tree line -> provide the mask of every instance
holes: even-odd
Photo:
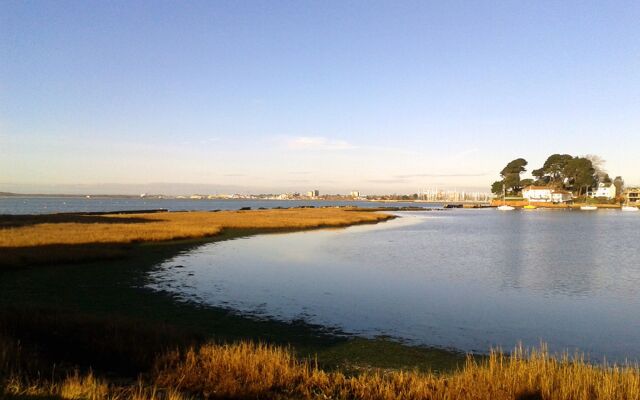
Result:
[[[624,182],[621,176],[617,176],[613,181],[604,169],[605,161],[597,155],[577,156],[566,154],[554,154],[549,156],[542,167],[530,172],[535,179],[521,179],[521,175],[526,171],[527,161],[523,158],[514,159],[506,165],[500,173],[502,179],[493,183],[491,187],[492,194],[501,195],[506,190],[507,195],[515,196],[521,194],[523,188],[532,185],[545,186],[569,191],[578,196],[585,194],[591,189],[597,187],[599,183],[606,183],[615,184],[617,197],[622,193]]]

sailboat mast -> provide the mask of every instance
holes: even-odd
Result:
[[[503,181],[503,205],[506,205],[506,187]]]

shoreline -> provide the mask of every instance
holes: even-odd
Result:
[[[328,228],[337,228],[360,224],[377,223],[397,218],[392,214],[376,213],[365,209],[307,208],[285,209],[222,211],[169,212],[83,213],[37,214],[27,215],[0,215],[0,268],[19,267],[68,262],[96,261],[103,259],[118,259],[130,252],[131,248],[141,245],[151,245],[168,241],[214,238],[229,232],[241,231],[248,235],[253,234]]]
[[[196,336],[208,338],[220,343],[248,340],[292,347],[299,357],[316,359],[323,368],[355,372],[382,369],[416,369],[424,371],[452,371],[463,365],[467,355],[462,351],[425,346],[407,345],[398,340],[387,338],[367,338],[300,321],[285,322],[270,317],[258,318],[230,309],[181,300],[173,294],[144,287],[146,271],[179,253],[207,243],[230,240],[261,234],[303,231],[308,229],[280,229],[269,231],[262,229],[230,229],[212,237],[135,244],[128,247],[126,257],[110,260],[81,261],[74,263],[60,263],[46,267],[34,266],[0,269],[0,313],[19,306],[20,319],[29,319],[30,315],[47,314],[67,316],[76,324],[83,325],[87,317],[107,320],[124,318],[131,320],[133,324],[167,324]],[[28,291],[20,290],[27,287]]]
[[[618,204],[600,203],[573,203],[569,204],[563,203],[535,202],[530,202],[523,200],[508,200],[504,202],[501,200],[493,200],[490,205],[490,207],[494,208],[505,204],[512,207],[521,208],[528,205],[531,205],[541,209],[577,210],[578,210],[583,206],[595,206],[599,209],[621,209],[622,206]]]

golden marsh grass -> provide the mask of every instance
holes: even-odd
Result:
[[[88,215],[76,214],[61,214],[22,216],[0,216],[0,265],[23,265],[72,261],[79,261],[122,256],[123,250],[116,246],[147,242],[154,242],[211,237],[226,231],[245,231],[255,233],[282,230],[299,230],[329,227],[340,227],[364,223],[373,223],[393,218],[391,215],[364,211],[351,211],[333,208],[287,209],[207,212],[178,212]]]
[[[87,215],[70,215],[66,219],[59,216],[30,216],[22,222],[18,220],[11,226],[0,229],[0,247],[24,247],[60,244],[125,243],[207,237],[215,235],[226,229],[276,230],[297,229],[308,229],[326,227],[337,227],[360,223],[376,222],[388,219],[388,215],[366,212],[348,212],[342,209],[328,208],[318,209],[298,209],[204,212],[174,212],[142,214],[107,214],[99,216]]]
[[[440,374],[398,371],[368,372],[353,376],[348,376],[338,371],[327,372],[317,368],[313,362],[297,359],[289,349],[245,342],[231,345],[210,344],[183,352],[174,351],[160,357],[155,370],[147,380],[127,385],[113,385],[90,374],[84,376],[72,375],[58,383],[44,382],[29,382],[14,375],[4,381],[5,394],[55,395],[65,399],[110,399],[125,398],[148,399],[216,398],[253,399],[319,399],[410,400],[472,400],[488,399],[497,400],[540,399],[551,400],[624,399],[628,400],[640,398],[640,372],[637,367],[596,366],[586,363],[582,357],[551,357],[544,348],[528,351],[518,348],[510,355],[495,351],[484,361],[477,362],[470,358],[461,370],[450,374]]]
[[[205,346],[182,355],[175,353],[168,355],[162,360],[156,383],[161,386],[179,385],[183,390],[203,396],[243,398],[275,397],[279,396],[309,399],[461,399],[490,399],[501,400],[525,398],[537,398],[553,400],[601,399],[640,399],[640,371],[632,367],[599,367],[588,364],[580,357],[551,357],[545,349],[528,351],[518,348],[509,356],[495,350],[486,361],[477,362],[470,358],[461,371],[447,375],[413,372],[366,373],[350,377],[338,372],[327,372],[317,369],[312,363],[296,360],[286,349],[244,343],[230,346]]]

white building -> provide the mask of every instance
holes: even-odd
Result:
[[[553,203],[561,203],[568,202],[573,200],[573,196],[572,193],[564,190],[553,190],[551,194],[551,199]]]
[[[562,203],[567,202],[572,200],[573,198],[572,194],[568,191],[555,189],[549,187],[541,186],[530,186],[522,189],[522,196],[527,200],[533,202],[543,202]]]
[[[530,186],[522,189],[522,196],[527,200],[535,202],[552,202],[552,193],[553,189],[548,187],[540,186]]]
[[[350,196],[354,198],[359,198],[360,196],[360,195],[359,191],[351,191]]]
[[[320,193],[319,194],[319,190],[312,190],[308,192],[307,191],[307,196],[312,198],[319,197]]]
[[[599,183],[597,190],[589,193],[589,196],[595,198],[605,198],[609,200],[616,198],[616,189],[613,184]]]

